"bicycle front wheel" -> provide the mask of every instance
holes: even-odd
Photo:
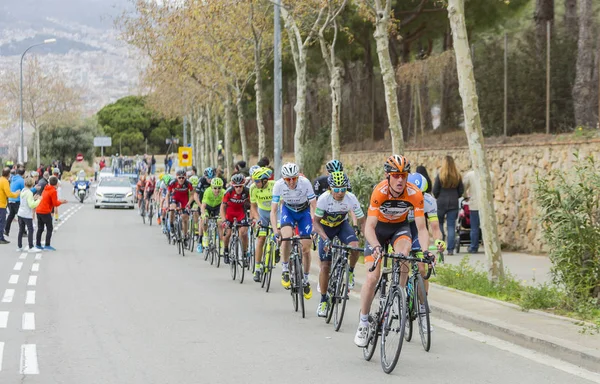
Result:
[[[345,263],[345,265],[340,268],[340,274],[338,277],[336,287],[335,302],[333,303],[333,307],[334,328],[336,332],[340,329],[343,319],[348,298],[349,263]]]
[[[230,271],[232,279],[232,281],[236,279],[238,263],[237,260],[238,260],[237,249],[237,245],[235,240],[231,241],[230,240],[229,253]]]
[[[153,207],[153,203],[151,202],[150,201],[149,207],[149,211],[148,215],[149,219],[149,225],[152,226],[152,221],[154,213]]]
[[[383,317],[381,348],[381,364],[384,372],[389,374],[394,370],[399,358],[404,338],[405,324],[407,315],[405,291],[401,288],[392,290],[387,300]]]
[[[240,284],[242,284],[244,280],[245,275],[245,271],[246,269],[244,265],[246,259],[246,255],[244,254],[241,241],[238,238],[237,243],[237,255],[238,257],[236,261],[239,265],[240,273]]]
[[[302,265],[301,260],[302,255],[298,255],[295,260],[296,266],[296,280],[298,284],[297,293],[300,309],[301,307],[302,318],[305,318],[305,314],[304,291],[304,277]]]

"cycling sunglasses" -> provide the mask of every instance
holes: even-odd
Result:
[[[284,178],[284,181],[289,182],[294,181],[298,179],[297,175],[296,177],[288,177]]]
[[[177,177],[178,180],[184,180],[187,178],[185,177]]]
[[[221,187],[212,187],[213,190],[217,190],[217,191],[221,189]]]
[[[392,178],[396,179],[401,178],[405,179],[408,177],[408,173],[406,172],[390,172],[389,174]]]
[[[347,187],[341,187],[339,188],[332,188],[332,191],[335,193],[345,193],[347,191]]]

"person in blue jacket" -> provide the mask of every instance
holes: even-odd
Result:
[[[8,198],[8,215],[5,227],[5,235],[9,236],[10,231],[12,223],[16,216],[19,210],[20,204],[20,194],[19,197],[13,198]],[[24,180],[23,176],[25,172],[24,167],[20,166],[16,170],[15,174],[10,180],[10,188],[11,192],[15,192],[24,189]]]

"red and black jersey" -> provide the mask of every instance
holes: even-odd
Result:
[[[241,193],[236,193],[235,188],[231,187],[226,190],[226,191],[222,201],[226,206],[226,220],[231,221],[236,217],[240,222],[246,215],[246,209],[249,203],[250,192],[248,188],[244,187]]]
[[[176,179],[170,182],[168,186],[168,190],[170,194],[172,200],[179,202],[182,206],[186,206],[189,200],[189,196],[191,191],[193,191],[193,187],[191,183],[187,180],[184,181],[183,184],[179,184],[178,180]]]

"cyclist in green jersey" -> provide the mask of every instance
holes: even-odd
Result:
[[[250,187],[250,197],[251,207],[250,214],[254,224],[259,223],[263,226],[269,226],[270,222],[270,214],[272,199],[272,193],[275,180],[269,180],[274,172],[269,168],[264,167],[255,171],[252,175],[253,184]],[[256,242],[255,259],[255,272],[253,278],[255,282],[260,282],[263,269],[262,261],[263,249],[266,237],[266,230],[261,228],[258,233],[258,237]]]
[[[195,228],[194,233],[195,238],[197,238],[198,234],[199,206],[194,198],[195,193],[194,191],[190,193],[190,199],[193,201],[189,209],[194,210],[192,220],[192,224]],[[194,174],[188,178],[194,189],[195,190],[199,182],[199,177]]]
[[[210,217],[219,217],[220,212],[220,208],[225,191],[223,187],[223,180],[217,177],[211,180],[211,188],[205,190],[203,195],[201,207],[201,214],[203,219]],[[223,228],[218,224],[219,236],[223,240]],[[202,220],[203,230],[205,233],[207,229],[207,220]],[[198,252],[202,251],[199,243]],[[217,223],[220,224],[220,219]]]

